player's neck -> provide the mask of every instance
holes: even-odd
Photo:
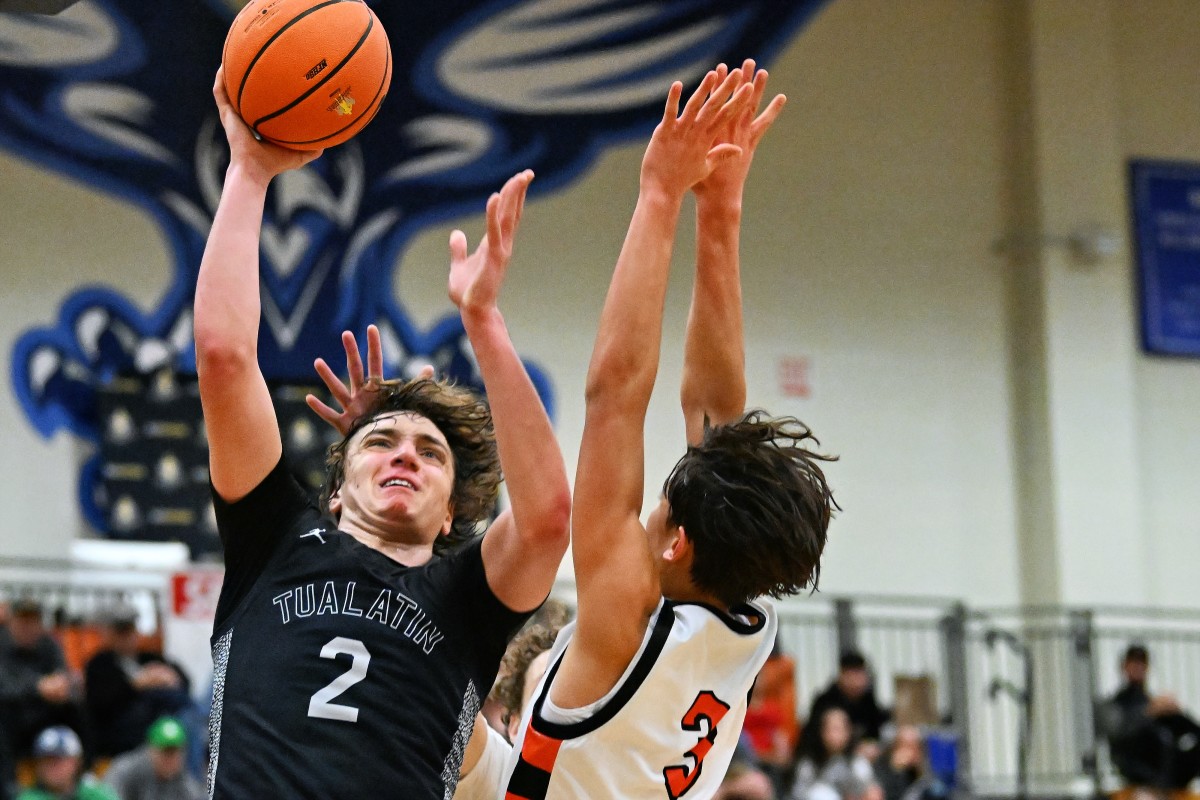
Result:
[[[406,566],[419,566],[431,560],[433,551],[432,542],[424,541],[415,536],[405,536],[401,532],[381,530],[344,515],[338,525],[339,530],[351,536],[364,545],[381,553],[391,559]]]

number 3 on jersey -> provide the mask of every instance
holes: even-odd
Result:
[[[689,791],[700,776],[704,759],[713,747],[717,733],[717,726],[730,707],[709,690],[699,692],[688,711],[682,717],[680,724],[684,730],[698,732],[702,730],[702,721],[708,729],[692,749],[685,753],[685,758],[690,758],[695,763],[671,766],[664,768],[663,773],[668,794],[671,800],[676,800]]]
[[[323,688],[312,695],[308,710],[308,717],[351,722],[357,722],[359,708],[330,702],[351,687],[365,679],[371,656],[361,640],[339,637],[335,637],[322,648],[319,656],[324,659],[335,659],[339,655],[350,655],[352,659],[350,668]]]

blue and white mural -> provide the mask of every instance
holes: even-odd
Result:
[[[340,364],[339,331],[380,324],[394,373],[410,362],[431,363],[462,381],[476,384],[460,321],[451,314],[427,328],[417,326],[393,291],[393,271],[410,239],[429,226],[482,209],[487,196],[512,173],[529,166],[539,174],[531,192],[552,192],[573,181],[612,143],[647,136],[660,115],[666,88],[675,78],[693,86],[711,65],[754,57],[765,65],[825,0],[440,0],[426,3],[376,0],[371,4],[389,34],[395,63],[391,89],[378,115],[360,135],[298,172],[284,174],[272,186],[262,237],[263,322],[259,355],[269,380],[310,382],[315,355]],[[171,252],[170,285],[150,314],[104,285],[82,285],[63,301],[58,317],[20,336],[12,354],[12,385],[30,423],[45,437],[65,428],[85,440],[99,441],[97,390],[115,375],[194,372],[190,315],[194,282],[228,156],[210,92],[227,28],[242,3],[238,0],[84,0],[57,16],[0,14],[0,147],[146,209],[162,227]],[[102,531],[113,526],[92,490],[102,470],[92,462],[81,477],[81,496],[87,517]],[[552,399],[548,377],[530,366],[549,407]]]

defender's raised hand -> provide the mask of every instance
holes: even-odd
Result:
[[[753,86],[743,83],[741,69],[731,71],[722,79],[716,70],[709,71],[680,113],[679,106],[683,88],[680,82],[673,83],[669,91],[663,117],[654,132],[642,162],[641,183],[643,189],[660,190],[671,196],[680,195],[707,176],[724,160],[741,154],[738,145],[718,140],[718,136],[730,118],[740,115],[751,99]]]
[[[741,87],[751,86],[751,95],[736,113],[730,113],[716,135],[719,142],[735,145],[740,152],[730,157],[720,160],[706,177],[694,185],[693,190],[698,198],[717,197],[739,197],[749,171],[758,144],[779,115],[787,101],[783,94],[776,95],[762,112],[758,113],[769,77],[766,70],[757,69],[754,59],[747,59],[741,67]]]
[[[351,331],[343,331],[342,341],[346,356],[347,383],[343,383],[321,357],[315,360],[314,367],[335,400],[343,410],[339,412],[311,394],[306,395],[306,403],[318,416],[345,436],[356,419],[371,410],[380,386],[384,380],[381,338],[377,326],[371,324],[367,330],[367,372],[364,377],[363,365],[355,336]],[[434,368],[426,364],[417,375],[417,379],[433,378]]]
[[[455,230],[450,237],[451,266],[449,281],[449,297],[463,314],[483,312],[494,308],[508,267],[514,238],[523,210],[527,190],[534,177],[532,170],[525,170],[509,179],[499,193],[493,193],[486,206],[487,231],[473,254],[468,255],[467,236],[460,230]]]

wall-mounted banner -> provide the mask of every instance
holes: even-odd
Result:
[[[1172,355],[1200,356],[1200,164],[1134,160],[1131,164],[1132,201],[1140,291],[1143,347],[1149,352]]]
[[[263,312],[259,349],[263,372],[274,382],[311,381],[314,356],[342,364],[339,332],[380,325],[391,375],[414,363],[430,363],[465,384],[479,385],[460,319],[453,312],[422,328],[395,295],[395,270],[409,241],[431,226],[483,210],[488,195],[519,169],[535,169],[534,195],[568,186],[613,142],[647,137],[660,116],[667,88],[676,78],[693,87],[712,65],[754,57],[764,66],[826,0],[441,0],[422,3],[371,1],[392,45],[394,72],[388,96],[365,131],[304,168],[274,180],[263,225],[261,261]],[[46,437],[63,428],[92,443],[100,441],[99,390],[116,376],[195,373],[190,310],[195,279],[229,156],[210,93],[226,33],[243,0],[82,0],[56,16],[0,14],[0,147],[145,208],[162,227],[172,256],[162,269],[174,276],[163,296],[149,313],[103,284],[105,278],[85,264],[76,265],[81,287],[64,300],[57,319],[22,335],[12,353],[12,385],[31,424]],[[97,480],[105,471],[97,458],[86,470],[79,489],[92,524],[113,531]],[[532,366],[534,380],[553,415],[550,379]]]

